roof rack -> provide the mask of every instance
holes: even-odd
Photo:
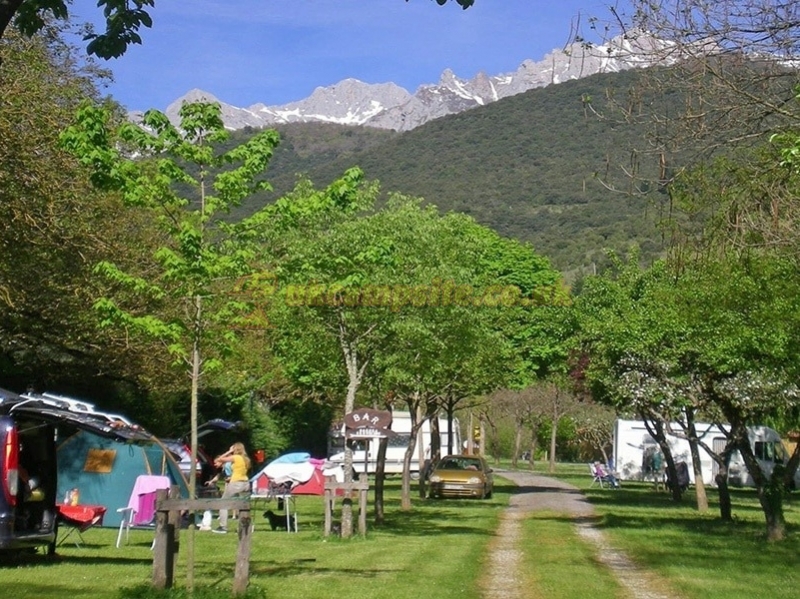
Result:
[[[104,418],[111,422],[121,422],[129,426],[136,426],[128,418],[121,415],[99,411],[95,408],[94,404],[68,397],[45,392],[40,394],[30,394],[26,393],[21,395],[25,400],[32,401],[37,401],[55,407],[68,410],[74,412],[84,413],[92,416]]]

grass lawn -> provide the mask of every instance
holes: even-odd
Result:
[[[321,599],[355,595],[362,599],[478,598],[483,565],[500,516],[515,487],[498,476],[493,500],[413,500],[413,510],[404,514],[399,508],[399,479],[388,481],[385,525],[376,528],[369,517],[367,538],[338,539],[322,537],[323,503],[320,497],[299,497],[297,503],[299,534],[270,530],[260,508],[256,511],[250,572],[251,597],[295,597]],[[734,523],[719,522],[714,488],[708,491],[713,504],[707,515],[696,512],[691,489],[681,504],[672,503],[668,494],[641,483],[624,483],[621,491],[593,488],[585,464],[559,464],[555,475],[583,489],[598,511],[598,524],[616,548],[623,550],[643,567],[655,571],[686,599],[795,598],[800,580],[800,497],[785,506],[790,538],[780,543],[765,542],[763,518],[752,490],[734,490]],[[105,528],[84,532],[86,544],[78,549],[69,540],[59,548],[59,559],[51,562],[38,555],[0,564],[0,588],[13,599],[87,599],[97,597],[128,598],[160,597],[147,587],[152,574],[151,531],[132,530],[129,544],[115,549],[116,529]],[[593,548],[578,536],[569,518],[555,512],[533,512],[522,522],[520,544],[523,568],[519,575],[527,598],[564,599],[568,598],[621,599],[626,596],[610,572],[597,559]],[[196,598],[230,597],[237,540],[235,534],[196,533]],[[186,578],[185,555],[180,552],[173,598],[182,597]]]
[[[764,517],[753,489],[732,489],[734,522],[726,523],[720,522],[716,488],[707,488],[710,505],[709,511],[701,515],[696,509],[696,500],[693,487],[686,493],[680,503],[673,502],[669,493],[654,490],[650,483],[624,482],[621,490],[589,488],[591,481],[584,464],[559,466],[555,475],[583,489],[600,516],[599,525],[616,548],[623,550],[642,566],[657,572],[688,599],[749,599],[753,597],[774,599],[795,598],[800,588],[800,494],[794,493],[784,505],[789,534],[784,542],[772,543],[766,542]]]
[[[250,574],[252,597],[297,597],[312,599],[355,595],[363,599],[418,599],[420,595],[438,598],[478,598],[479,565],[509,497],[507,492],[496,492],[492,500],[414,500],[414,509],[406,514],[399,510],[399,478],[389,481],[386,508],[386,523],[377,528],[368,516],[368,536],[345,539],[323,537],[323,501],[321,497],[297,497],[298,534],[271,530],[262,515],[265,505],[254,512],[256,527],[253,537]],[[14,599],[122,597],[120,590],[148,584],[152,575],[151,530],[131,530],[130,543],[115,549],[117,529],[94,528],[84,532],[85,545],[78,548],[69,540],[58,548],[59,560],[50,563],[42,556],[0,566],[0,587],[9,590]],[[204,589],[203,597],[230,597],[237,543],[237,534],[218,535],[208,532],[196,533],[195,589]],[[175,587],[186,587],[185,555],[179,553]],[[275,502],[267,505],[275,511]]]

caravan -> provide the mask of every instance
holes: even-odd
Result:
[[[397,411],[392,414],[391,430],[394,434],[388,440],[385,465],[385,474],[401,474],[403,470],[403,459],[411,436],[411,420],[409,412]],[[364,439],[355,441],[355,447],[353,453],[353,468],[356,473],[366,472],[373,475],[376,471],[379,439]],[[448,437],[448,419],[440,416],[438,420],[442,455],[459,452],[461,448],[461,438],[459,421],[454,417],[452,421],[452,434]],[[424,455],[422,461],[430,458],[431,422],[426,420],[419,432],[410,467],[412,474],[420,472],[420,454]],[[345,444],[344,425],[340,424],[332,428],[328,437],[328,461],[343,465]]]
[[[647,473],[647,456],[660,451],[657,442],[648,432],[644,422],[618,419],[614,424],[613,447],[615,466],[621,480],[645,480]],[[751,446],[765,474],[770,475],[776,463],[785,463],[788,459],[788,454],[777,431],[765,426],[748,427]],[[726,445],[727,439],[725,432],[727,425],[719,425],[704,423],[696,423],[697,436],[716,453],[721,453]],[[747,470],[741,455],[737,450],[730,459],[728,480],[732,486],[753,486],[754,482]],[[687,464],[691,483],[694,483],[694,473],[688,440],[668,433],[668,441],[676,463],[683,461]],[[701,469],[705,485],[713,485],[718,471],[718,465],[702,447],[700,449]],[[800,483],[800,470],[795,475],[795,484]],[[675,432],[682,430],[676,423],[673,428]]]

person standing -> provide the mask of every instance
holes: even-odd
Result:
[[[249,473],[251,462],[248,456],[243,443],[239,442],[233,444],[227,452],[217,457],[214,462],[217,468],[224,468],[225,464],[231,463],[231,475],[224,488],[222,498],[226,499],[249,494],[250,490]],[[220,533],[227,533],[228,509],[219,509],[218,526],[213,532]]]
[[[654,479],[654,485],[657,490],[663,487],[666,491],[665,474],[663,456],[660,451],[656,450],[652,456],[652,471]]]

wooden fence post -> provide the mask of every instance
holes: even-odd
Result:
[[[153,577],[152,581],[154,588],[161,590],[172,587],[174,580],[174,564],[168,512],[159,508],[156,512],[156,525],[153,552]],[[167,499],[167,490],[162,489],[157,491],[156,500],[157,505]]]
[[[326,487],[324,490],[324,536],[328,536],[331,534],[333,509],[335,498],[333,490]]]
[[[251,534],[252,530],[250,509],[239,510],[239,516],[238,535],[239,541],[236,560],[233,587],[232,591],[234,596],[246,594],[249,578],[249,563],[251,548]]]
[[[365,537],[367,529],[366,521],[367,509],[368,482],[366,473],[362,473],[359,477],[359,534]]]
[[[342,494],[342,504],[352,504],[352,496],[354,492],[358,491],[358,505],[359,513],[358,524],[359,534],[366,535],[367,500],[369,485],[367,476],[363,473],[357,482],[345,483],[339,483],[331,481],[325,483],[324,492],[325,511],[324,532],[325,537],[330,535],[333,527],[332,523],[336,497],[338,492]]]
[[[170,496],[168,500],[166,490],[158,490],[156,502],[156,526],[153,550],[153,587],[160,590],[173,587],[178,544],[177,540],[181,522],[181,513],[185,511],[191,513],[211,509],[223,509],[236,510],[240,512],[238,533],[239,539],[235,568],[235,576],[233,586],[233,595],[240,595],[246,592],[249,580],[249,561],[251,550],[251,541],[252,523],[249,499],[179,499],[177,486],[170,489]]]

